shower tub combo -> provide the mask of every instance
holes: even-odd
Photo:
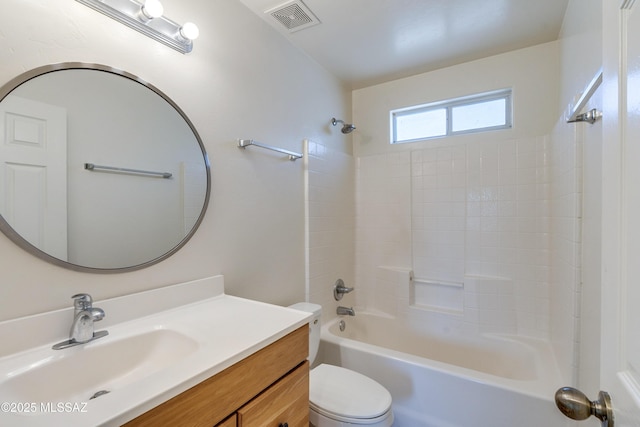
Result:
[[[445,336],[427,336],[412,332],[410,326],[399,323],[398,319],[359,312],[355,317],[337,318],[324,325],[321,334],[322,362],[341,366],[360,372],[384,385],[392,393],[396,427],[560,427],[569,425],[569,420],[560,413],[553,402],[554,391],[560,387],[562,382],[551,348],[543,341],[507,335],[487,334],[467,339]]]

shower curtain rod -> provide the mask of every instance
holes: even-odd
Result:
[[[579,113],[586,105],[590,99],[602,82],[603,78],[603,71],[600,69],[585,89],[581,96],[571,110],[571,112],[566,119],[567,123],[580,122],[586,122],[593,123],[603,115],[595,109],[593,109],[586,113],[580,114]]]

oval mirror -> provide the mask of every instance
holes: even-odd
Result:
[[[122,272],[143,268],[169,257],[187,242],[202,221],[210,196],[210,172],[208,159],[202,141],[192,124],[180,108],[157,88],[126,72],[95,64],[65,63],[37,68],[17,77],[0,89],[0,229],[17,244],[31,253],[52,263],[76,270],[95,272]]]

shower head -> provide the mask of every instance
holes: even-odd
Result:
[[[352,124],[345,123],[343,120],[338,120],[334,118],[332,118],[331,123],[334,127],[335,126],[339,123],[343,124],[341,131],[344,134],[348,134],[352,132],[352,131],[356,129],[356,127]]]
[[[355,130],[357,128],[352,124],[344,124],[341,130],[342,133],[344,134],[348,134]]]

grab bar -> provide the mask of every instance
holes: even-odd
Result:
[[[258,142],[250,139],[238,139],[238,147],[243,149],[251,145],[270,150],[282,153],[288,155],[288,160],[294,161],[298,159],[303,157],[303,155],[299,153],[294,152],[284,149],[264,144]]]
[[[96,165],[92,163],[84,163],[84,170],[97,171],[105,170],[109,171],[125,173],[131,173],[143,175],[147,175],[165,178],[167,179],[172,177],[172,173],[166,172],[159,172],[142,170],[116,167],[100,165]]]

